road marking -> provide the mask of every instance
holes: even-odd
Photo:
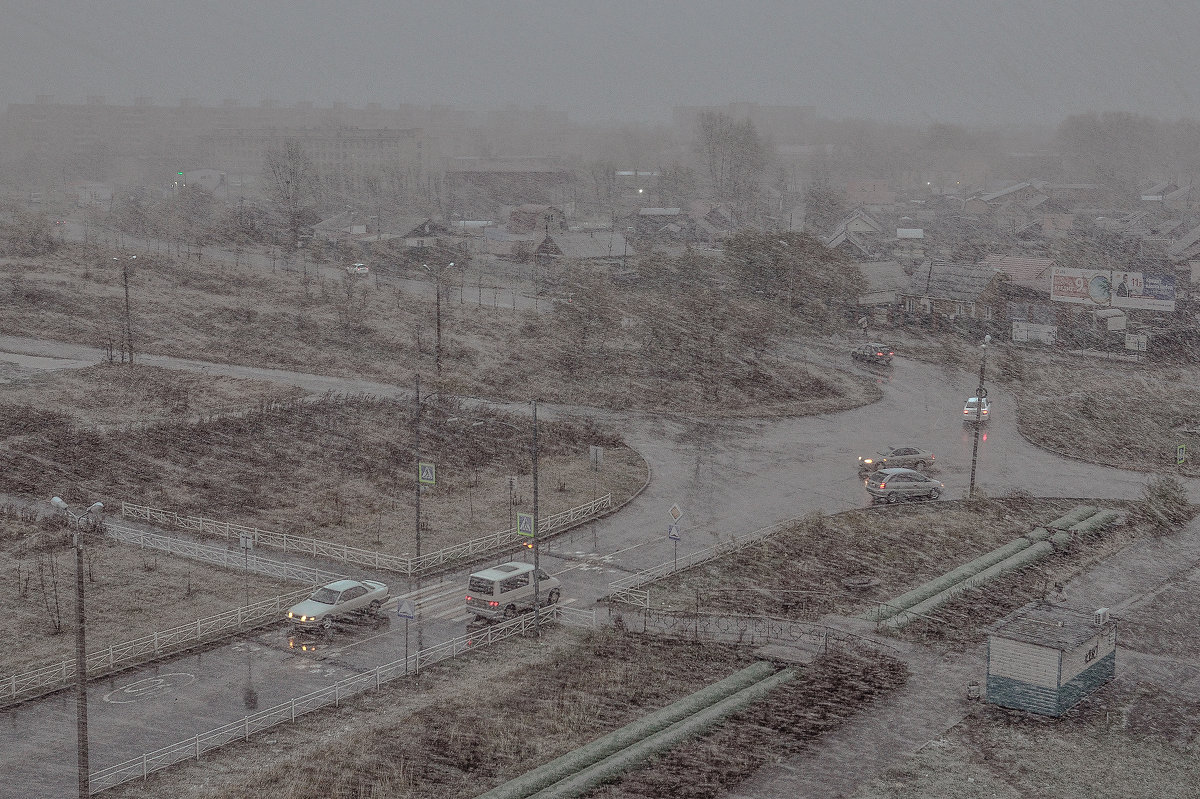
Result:
[[[178,688],[185,687],[196,680],[195,675],[188,673],[168,673],[135,681],[104,695],[103,700],[109,703],[131,703],[155,698],[171,692]]]

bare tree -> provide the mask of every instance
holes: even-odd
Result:
[[[737,121],[725,114],[717,112],[703,112],[698,117],[696,146],[711,179],[715,196],[719,199],[735,203],[743,213],[748,212],[758,194],[759,181],[770,159],[768,144],[757,132],[752,122],[748,119]]]
[[[298,243],[304,217],[314,204],[317,174],[313,163],[299,141],[288,139],[269,149],[265,156],[265,169],[268,193],[279,208],[288,230],[290,242],[293,247]]]

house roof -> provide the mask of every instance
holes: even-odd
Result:
[[[1200,243],[1200,224],[1189,231],[1177,242],[1168,248],[1167,255],[1172,260],[1186,260],[1196,253],[1198,243]]]
[[[988,266],[976,265],[926,262],[915,271],[910,280],[908,286],[902,293],[908,296],[925,297],[932,299],[944,299],[962,302],[975,302],[991,284],[996,277],[996,271]]]
[[[893,261],[886,261],[882,262],[869,262],[856,264],[866,283],[868,294],[899,291],[907,286],[909,279],[900,263]]]
[[[990,636],[1025,642],[1061,650],[1071,650],[1092,639],[1102,631],[1108,629],[1113,622],[1107,622],[1103,625],[1096,624],[1093,614],[1038,602],[1021,608],[1005,617],[989,630]]]
[[[1054,259],[1017,256],[1004,256],[992,254],[986,257],[980,262],[980,266],[990,268],[999,273],[1005,275],[1012,284],[1037,290],[1049,294]]]
[[[998,191],[980,195],[977,199],[981,200],[987,204],[995,200],[1003,198],[1022,189],[1031,187],[1031,184],[1027,182],[1022,182]]]
[[[635,254],[621,233],[614,231],[602,231],[584,232],[566,231],[545,237],[538,249],[539,254],[557,256],[567,260],[586,260],[619,258],[627,255],[631,256]]]

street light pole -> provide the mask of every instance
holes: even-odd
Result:
[[[55,495],[51,500],[51,504],[66,515],[74,523],[73,544],[75,552],[76,592],[76,651],[75,655],[76,677],[77,740],[78,796],[82,799],[91,796],[90,783],[87,720],[87,677],[84,590],[84,569],[83,546],[80,533],[83,520],[94,512],[98,514],[103,511],[103,503],[95,502],[82,516],[71,513],[67,503]]]
[[[968,494],[968,498],[973,497],[975,483],[978,451],[980,435],[981,418],[983,403],[986,396],[985,383],[986,354],[991,335],[985,335],[984,340],[981,346],[982,352],[979,379],[979,384],[976,391],[976,417],[974,427],[973,446],[970,477]]]
[[[533,435],[532,442],[533,515],[532,524],[532,537],[534,557],[534,631],[535,637],[540,635],[540,581],[539,542],[538,538],[539,524],[538,491],[538,436],[537,413],[537,402],[535,398],[532,402]]]

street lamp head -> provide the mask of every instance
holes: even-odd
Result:
[[[451,267],[455,266],[455,262],[450,262],[449,265],[449,267]]]
[[[985,334],[983,342],[983,346],[988,346],[986,345],[990,344],[991,339],[990,334]]]
[[[86,514],[98,514],[103,512],[104,508],[103,503],[98,501],[94,503],[87,509]]]
[[[69,508],[67,504],[60,496],[53,496],[50,501],[53,506],[57,509],[61,511],[65,511]]]

